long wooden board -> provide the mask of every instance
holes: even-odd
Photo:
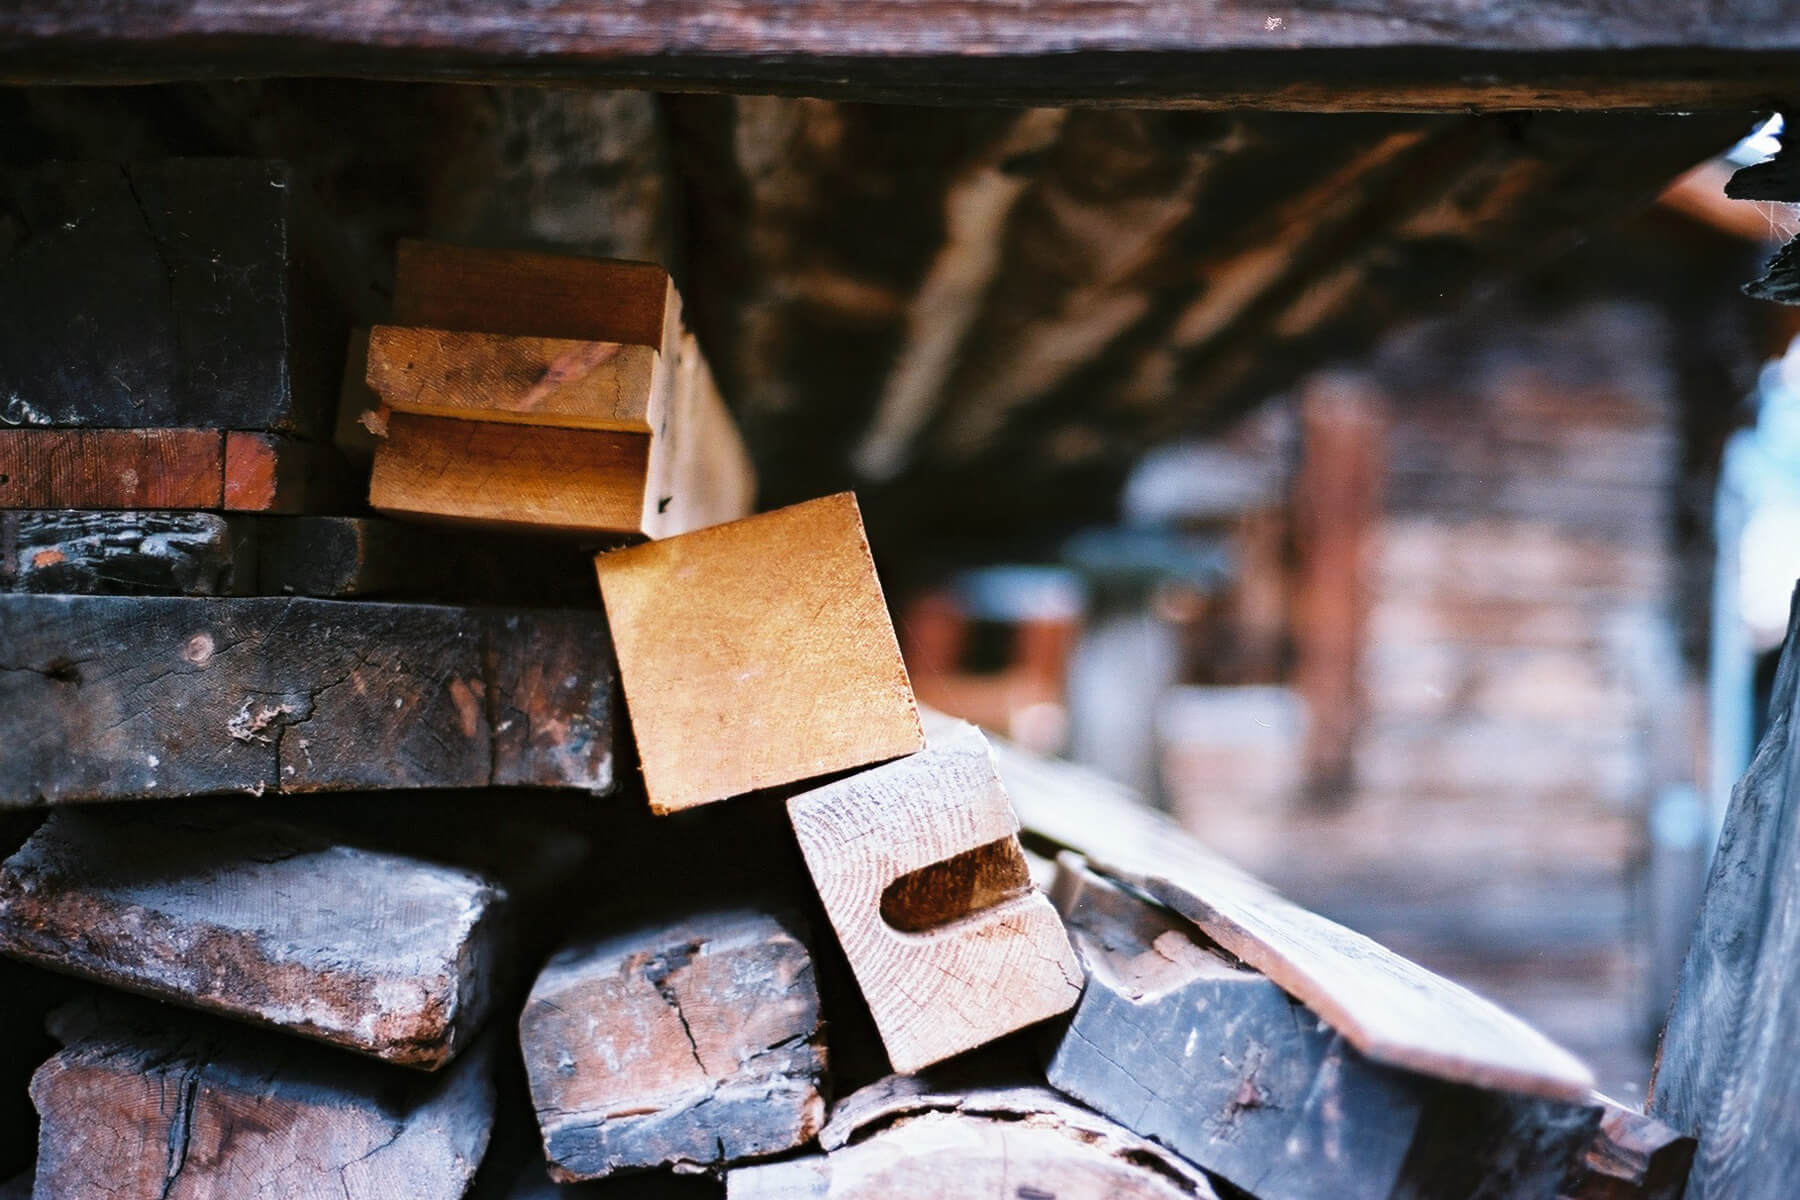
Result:
[[[0,429],[0,509],[218,509],[223,499],[223,434],[211,429],[27,429]]]
[[[1235,956],[1272,979],[1331,1025],[1369,1059],[1451,1081],[1581,1103],[1593,1089],[1593,1074],[1579,1059],[1501,1007],[1393,953],[1367,937],[1299,907],[1221,858],[1127,790],[1079,767],[1040,760],[994,738],[994,755],[1026,834],[1084,855],[1100,871],[1144,892],[1188,919]],[[927,732],[940,728],[946,719],[936,715]]]
[[[490,609],[300,599],[0,595],[0,708],[10,721],[0,786],[0,806],[204,794],[507,786],[573,787],[601,794],[612,787],[615,680],[606,623],[599,612]]]

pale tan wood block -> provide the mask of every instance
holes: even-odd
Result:
[[[891,759],[923,746],[915,705],[853,495],[845,493],[596,557],[596,568],[617,652],[650,805],[661,814]]]
[[[1083,974],[1054,906],[1033,887],[1017,837],[1018,825],[983,736],[966,724],[936,736],[926,751],[842,779],[789,800],[789,814],[811,875],[896,1071],[911,1072],[1070,1009],[1080,997]]]

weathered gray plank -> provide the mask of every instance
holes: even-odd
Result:
[[[916,1076],[893,1076],[871,1085],[840,1102],[820,1139],[827,1154],[732,1170],[727,1177],[729,1200],[785,1200],[802,1196],[825,1200],[885,1200],[890,1197],[1006,1196],[1009,1200],[1100,1200],[1126,1196],[1148,1200],[1217,1200],[1205,1175],[1179,1158],[1040,1087],[942,1089]]]
[[[563,1181],[603,1178],[619,1171],[667,1166],[713,1170],[793,1149],[812,1140],[825,1117],[821,1085],[826,1060],[818,997],[807,949],[782,921],[756,910],[716,910],[608,935],[557,953],[539,977],[519,1023],[521,1044],[552,1176]]]
[[[42,1066],[32,1081],[32,1096],[43,1118],[34,1198],[45,1200],[104,1195],[112,1200],[390,1200],[407,1195],[452,1200],[464,1194],[486,1150],[495,1107],[491,1046],[479,1047],[438,1077],[412,1076],[294,1042],[159,1009],[115,1002],[73,1004],[56,1013],[52,1025],[66,1047]]]
[[[1800,1037],[1800,750],[1795,747],[1800,710],[1800,609],[1790,615],[1788,638],[1772,690],[1770,725],[1732,799],[1717,846],[1703,904],[1660,1046],[1647,1112],[1679,1131],[1699,1137],[1699,1147],[1687,1189],[1692,1200],[1727,1197],[1759,1200],[1790,1195],[1800,1163],[1800,1146],[1791,1135],[1800,1119],[1800,1081],[1789,1065]]]
[[[11,720],[0,805],[206,794],[519,785],[573,787],[599,793],[612,788],[615,679],[605,621],[599,612],[489,609],[263,598],[84,597],[0,595],[0,707]]]
[[[510,950],[508,893],[497,882],[473,872],[389,853],[362,850],[289,824],[250,820],[227,809],[173,811],[154,809],[59,809],[0,868],[0,953],[146,995],[270,1026],[409,1066],[438,1069],[467,1044],[498,1002]]]

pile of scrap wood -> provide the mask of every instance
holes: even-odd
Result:
[[[0,383],[15,415],[0,435],[0,799],[10,811],[0,901],[0,1171],[24,1171],[6,1194],[58,1197],[534,1197],[588,1195],[1140,1197],[1676,1197],[1695,1142],[1598,1095],[1579,1061],[1496,1006],[1283,899],[1214,857],[1132,795],[1064,764],[1033,758],[915,704],[853,496],[837,495],[753,516],[749,463],[663,272],[653,267],[409,244],[400,250],[393,320],[354,342],[337,419],[329,411],[342,345],[312,330],[290,191],[269,163],[178,162],[137,169],[63,167],[6,178],[26,234],[0,262],[0,298],[32,319],[0,333]]]

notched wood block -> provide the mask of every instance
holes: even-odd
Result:
[[[0,869],[0,951],[40,965],[172,1002],[276,1028],[404,1065],[436,1070],[458,1053],[488,1017],[507,950],[507,892],[484,875],[405,856],[358,849],[296,826],[270,821],[244,821],[242,815],[85,809],[58,809]]]
[[[1017,836],[1017,822],[981,734],[965,725],[915,755],[845,778],[789,800],[789,814],[810,873],[896,1070],[913,1071],[1070,1009],[1081,995],[1081,969],[1050,900],[1033,890]]]
[[[107,1197],[111,1200],[257,1200],[276,1196],[305,1200],[389,1200],[404,1196],[458,1198],[467,1192],[489,1144],[496,1103],[491,1047],[482,1045],[437,1076],[410,1075],[284,1039],[142,1004],[110,1000],[72,1003],[52,1016],[52,1030],[66,1046],[36,1071],[30,1092],[41,1116],[36,1197]]]
[[[392,411],[434,416],[575,428],[608,429],[648,434],[652,432],[652,401],[661,358],[656,347],[616,343],[377,325],[371,332],[367,354],[367,384]]]
[[[824,1119],[821,1079],[825,1063],[818,996],[807,949],[779,919],[749,909],[708,912],[571,946],[553,958],[538,979],[520,1021],[520,1040],[552,1176],[565,1181],[603,1178],[617,1171],[665,1166],[712,1170],[789,1150],[811,1141]]]
[[[924,745],[916,709],[853,495],[844,493],[669,539],[601,555],[595,560],[650,803],[657,812],[669,812],[894,758]]]
[[[574,787],[600,794],[612,788],[615,687],[606,623],[597,611],[490,609],[303,599],[0,595],[0,708],[11,722],[5,771],[0,771],[0,805],[214,794],[517,786]]]

